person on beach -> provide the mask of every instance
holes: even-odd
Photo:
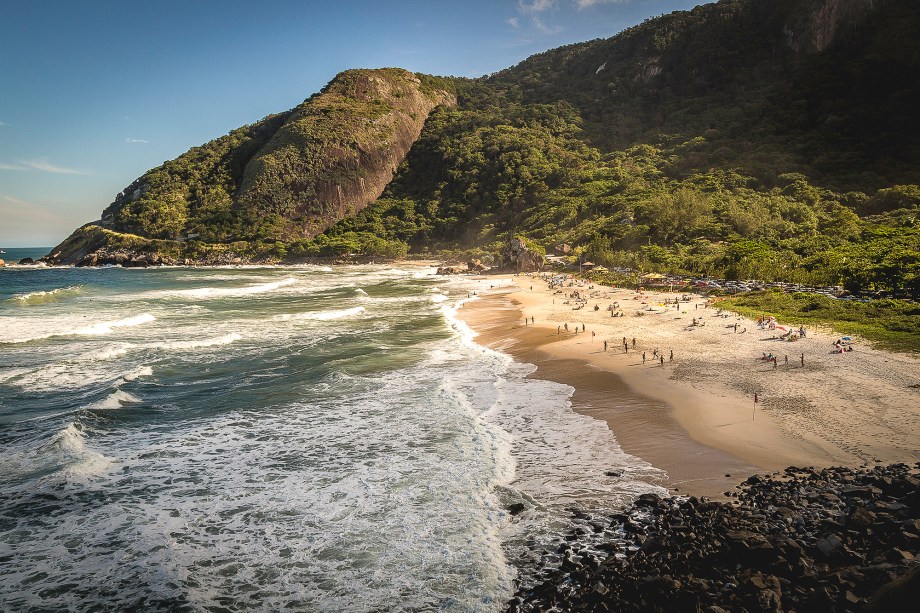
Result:
[[[564,328],[567,333],[569,330],[567,322],[564,323]]]
[[[586,327],[584,323],[582,323],[582,330],[583,332],[586,331]]]
[[[671,351],[670,349],[669,362],[673,362],[673,358],[674,354],[673,349]]]
[[[789,359],[788,360],[788,355],[785,355],[784,358],[784,364],[787,365],[788,365]]]
[[[801,366],[804,367],[804,353],[802,353],[800,357],[801,361]]]
[[[604,340],[604,351],[607,352],[608,348],[608,341],[606,340]]]
[[[776,357],[773,357],[772,361],[773,365],[773,369],[776,370],[778,366],[777,359]]]
[[[634,336],[632,339],[632,345],[633,349],[635,349],[637,344],[636,339]]]
[[[664,365],[664,358],[662,354],[660,357],[660,364],[662,368]]]
[[[561,326],[557,326],[557,335],[560,335],[561,333]]]
[[[643,352],[642,357],[642,361],[644,365],[646,362],[646,352]]]

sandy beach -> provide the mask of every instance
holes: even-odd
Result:
[[[459,314],[479,336],[477,341],[539,367],[533,376],[573,385],[572,409],[606,421],[623,449],[668,472],[667,486],[686,494],[718,496],[749,474],[775,471],[790,466],[858,466],[875,462],[920,461],[920,361],[913,356],[877,350],[855,337],[852,352],[834,353],[834,333],[810,328],[806,337],[793,342],[780,339],[783,329],[760,328],[757,322],[720,310],[698,294],[674,304],[681,294],[602,287],[571,279],[554,288],[538,276],[508,276],[511,286],[498,287],[497,277],[482,278],[481,300],[466,303]],[[776,355],[776,364],[762,356]]]

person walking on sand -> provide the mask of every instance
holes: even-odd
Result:
[[[634,336],[632,339],[632,346],[634,350],[636,347],[636,339]]]
[[[586,327],[584,323],[582,323],[582,331],[584,332],[586,331]]]
[[[673,362],[673,358],[674,354],[673,350],[674,349],[670,350],[669,361],[672,362]]]
[[[564,328],[567,333],[569,330],[567,322],[564,323]]]
[[[646,362],[646,352],[643,352],[642,357],[642,361],[644,365]]]
[[[788,365],[789,359],[788,360],[788,355],[785,355],[784,358],[784,364],[787,365]]]
[[[607,352],[608,348],[608,341],[606,340],[604,340],[604,352]]]
[[[561,326],[557,326],[557,335],[560,335],[561,333]]]
[[[804,367],[804,353],[802,353],[800,357],[801,361],[801,366]]]
[[[664,365],[664,358],[662,354],[660,357],[660,364],[662,368]]]
[[[777,358],[774,356],[772,359],[773,365],[773,369],[776,370],[778,366],[777,362]]]

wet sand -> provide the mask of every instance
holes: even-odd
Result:
[[[699,296],[673,309],[662,304],[676,294],[635,292],[587,285],[550,289],[544,281],[524,276],[505,276],[511,287],[497,288],[497,277],[488,277],[496,289],[479,291],[480,300],[466,303],[458,314],[480,335],[477,341],[539,367],[532,376],[574,386],[573,410],[605,420],[622,448],[669,473],[666,486],[697,495],[718,496],[748,475],[797,466],[861,465],[872,462],[920,461],[920,359],[878,350],[861,341],[852,355],[830,355],[832,335],[812,329],[806,339],[794,344],[777,341],[775,332],[758,330],[755,322],[707,308]],[[588,307],[575,311],[566,295],[575,289],[590,297]],[[778,367],[758,359],[764,351],[781,355]],[[638,337],[637,350],[623,351],[622,337]],[[617,301],[624,317],[612,318],[606,306]],[[653,347],[665,354],[665,365],[650,360]],[[574,334],[575,324],[586,326],[584,333]],[[535,324],[524,325],[524,315],[535,318]],[[805,366],[800,365],[799,352],[806,356]],[[703,326],[690,326],[695,317]]]

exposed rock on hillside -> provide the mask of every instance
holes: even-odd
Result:
[[[246,166],[238,200],[239,204],[265,213],[284,216],[283,238],[310,238],[342,219],[362,210],[378,198],[417,139],[431,110],[439,104],[455,105],[455,99],[446,91],[425,92],[418,76],[400,69],[349,71],[338,76],[325,91],[295,110],[284,124]]]
[[[121,192],[94,225],[118,233],[175,241],[196,240],[213,244],[242,240],[291,240],[311,238],[343,218],[350,217],[376,200],[390,181],[421,132],[430,112],[438,105],[456,105],[456,99],[443,80],[398,69],[349,70],[337,76],[326,88],[293,110],[266,118],[192,150],[146,173]],[[114,234],[93,235],[104,242],[90,248],[90,243],[75,236],[65,242],[70,250],[58,247],[53,262],[76,263],[103,244],[110,244]]]
[[[506,270],[511,270],[517,272],[533,272],[541,270],[545,263],[545,258],[543,254],[539,253],[531,248],[526,244],[525,240],[519,237],[515,237],[510,240],[501,253],[501,263],[500,268]]]

